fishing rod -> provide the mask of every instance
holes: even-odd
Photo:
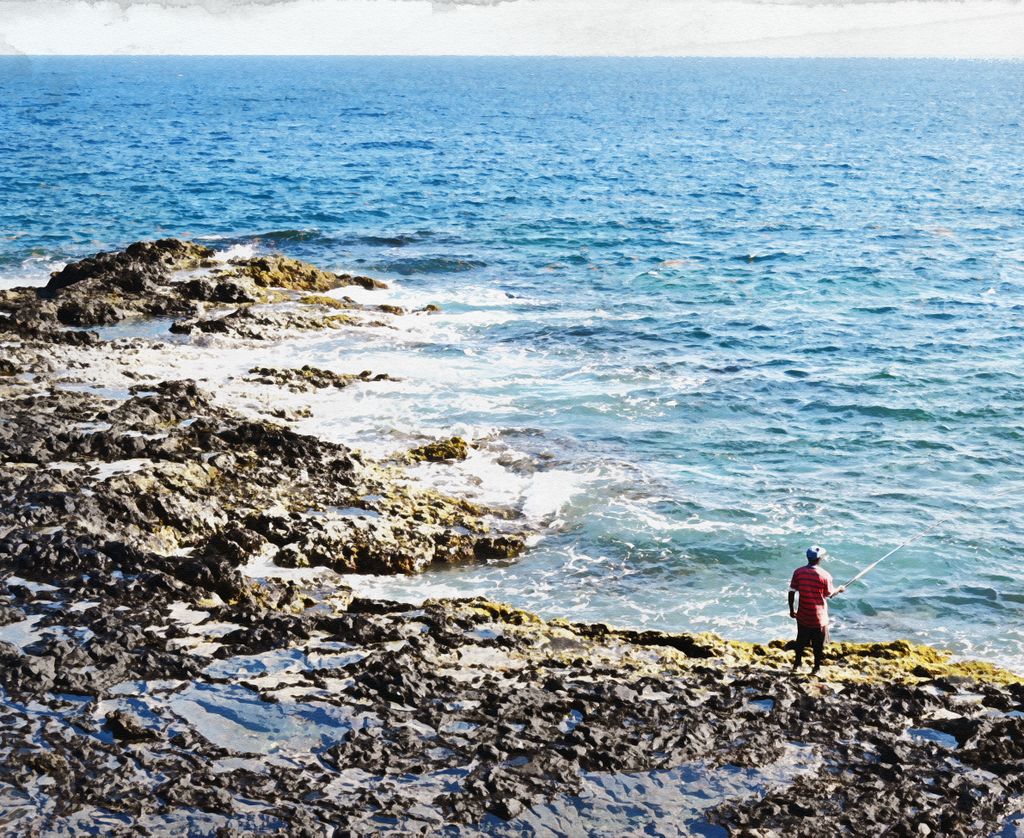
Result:
[[[845,589],[859,580],[885,560],[900,550],[916,541],[935,529],[942,524],[956,516],[958,512],[954,512],[936,521],[910,538],[891,550],[880,558],[860,571],[851,579],[841,587]],[[988,497],[995,499],[1018,487],[1014,485]]]

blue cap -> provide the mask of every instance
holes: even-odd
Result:
[[[819,560],[824,558],[828,555],[826,550],[822,547],[816,545],[807,549],[806,556],[808,560]]]

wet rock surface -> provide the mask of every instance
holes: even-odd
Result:
[[[54,273],[46,287],[0,291],[0,311],[9,315],[0,319],[0,333],[66,342],[61,326],[93,328],[116,324],[130,318],[174,318],[173,332],[230,335],[251,340],[267,340],[295,330],[306,331],[350,325],[386,325],[380,320],[347,315],[339,311],[401,313],[395,306],[364,306],[347,297],[326,296],[327,292],[353,285],[369,290],[387,288],[386,284],[368,277],[331,273],[308,263],[277,254],[218,262],[212,249],[198,244],[169,239],[134,243],[122,251],[102,253],[77,261]]]
[[[987,664],[956,662],[937,650],[906,643],[832,645],[824,679],[791,676],[785,644],[745,645],[716,637],[629,631],[550,620],[485,600],[435,600],[416,606],[356,597],[336,572],[412,572],[455,561],[508,560],[524,550],[524,534],[513,518],[411,483],[401,464],[372,462],[357,451],[230,408],[194,380],[150,379],[133,362],[141,343],[113,343],[65,326],[130,316],[199,317],[208,306],[236,304],[273,312],[278,295],[373,284],[276,256],[210,266],[206,248],[168,241],[144,244],[70,265],[41,290],[17,289],[0,297],[3,360],[0,369],[0,807],[9,834],[367,835],[676,834],[799,835],[985,835],[1016,814],[1024,792],[1024,689],[1018,677]],[[258,367],[247,374],[253,385],[295,392],[360,385],[380,378],[311,368]],[[129,384],[122,392],[73,385],[68,376],[103,356]],[[426,445],[415,459],[439,469],[469,452],[458,437]]]
[[[171,327],[171,332],[185,335],[196,334],[221,335],[250,340],[268,340],[278,338],[290,330],[313,331],[357,325],[361,322],[345,314],[315,314],[302,311],[255,309],[246,305],[220,316],[176,321]]]
[[[374,373],[368,369],[356,374],[343,374],[306,365],[300,368],[278,368],[256,367],[249,370],[249,380],[263,384],[271,384],[284,387],[294,392],[305,392],[328,388],[343,389],[357,382],[395,381],[388,373]]]
[[[206,580],[190,590],[135,577],[131,583],[101,571],[79,593],[63,588],[28,597],[8,578],[8,593],[30,612],[50,614],[40,640],[4,654],[4,729],[0,736],[0,783],[32,797],[15,822],[22,829],[75,822],[95,811],[117,816],[125,831],[156,822],[184,824],[202,811],[214,826],[316,835],[411,834],[448,827],[452,834],[521,834],[535,812],[573,811],[570,803],[593,776],[656,774],[679,766],[701,766],[708,775],[787,766],[788,782],[679,814],[694,823],[721,824],[736,834],[819,834],[825,824],[829,834],[983,835],[1007,816],[1022,788],[1019,716],[1024,697],[1020,684],[964,686],[939,677],[882,683],[854,680],[842,667],[828,682],[787,677],[781,650],[751,651],[723,643],[718,658],[692,657],[672,645],[586,626],[547,621],[483,601],[433,601],[420,608],[353,598],[327,578],[302,584],[254,583],[231,604],[194,603]],[[954,747],[920,734],[944,726],[963,731]],[[127,605],[130,618],[109,624],[114,602]],[[637,831],[651,817],[638,803]],[[79,611],[82,596],[97,604]]]
[[[0,512],[0,527],[10,529],[0,540],[20,573],[55,572],[87,541],[100,551],[107,540],[154,552],[154,562],[189,568],[196,562],[230,562],[233,568],[256,555],[289,567],[320,565],[350,572],[417,572],[434,563],[465,558],[452,544],[468,540],[469,553],[492,550],[496,542],[486,510],[430,490],[402,485],[399,472],[363,461],[358,453],[270,422],[252,420],[215,406],[193,381],[143,385],[123,402],[53,388],[7,401],[0,439],[7,466],[0,478],[5,503]]]

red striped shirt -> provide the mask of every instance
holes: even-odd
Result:
[[[799,568],[793,573],[790,588],[798,593],[799,601],[796,621],[801,625],[813,628],[825,628],[828,624],[827,598],[834,593],[833,581],[831,575],[816,565],[806,565]]]

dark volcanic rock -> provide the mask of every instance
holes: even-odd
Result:
[[[56,312],[57,320],[64,325],[75,326],[86,326],[109,325],[119,322],[126,316],[124,312],[105,300],[99,299],[76,299],[65,302],[59,305]]]
[[[267,550],[289,566],[321,565],[356,572],[416,572],[436,561],[449,562],[502,554],[515,537],[485,534],[484,510],[436,493],[404,486],[386,471],[362,462],[349,449],[267,422],[251,420],[216,407],[193,382],[164,382],[137,388],[135,395],[120,404],[88,395],[57,391],[12,404],[0,435],[7,460],[26,465],[0,480],[11,502],[0,513],[0,526],[15,527],[3,537],[7,559],[25,573],[41,567],[47,574],[80,573],[105,563],[98,546],[104,541],[128,542],[156,556],[182,550],[202,551],[202,562],[181,561],[169,572],[163,560],[153,565],[194,587],[234,599],[242,584],[232,569]],[[89,464],[97,462],[132,464],[100,478]],[[469,548],[456,554],[446,548],[446,539],[457,530]],[[70,462],[71,469],[57,472],[45,468],[47,462]],[[363,519],[330,510],[365,509]],[[273,508],[294,510],[276,519],[266,513]],[[231,564],[209,566],[212,556],[225,557]]]
[[[171,238],[150,242],[137,242],[120,251],[102,253],[71,263],[53,275],[44,289],[13,289],[0,292],[0,312],[11,313],[0,330],[49,341],[60,326],[86,327],[112,325],[130,317],[157,317],[178,319],[175,331],[229,334],[248,339],[267,339],[273,331],[323,329],[361,322],[340,315],[318,316],[287,310],[268,309],[257,314],[242,308],[232,317],[208,316],[217,306],[282,303],[297,298],[296,292],[321,292],[348,285],[376,288],[387,286],[368,277],[332,274],[308,263],[278,255],[233,260],[226,265],[213,260],[214,251],[204,246]],[[341,309],[369,310],[348,299],[321,297],[306,297],[306,303]],[[175,277],[180,271],[198,272],[202,275]],[[400,313],[394,307],[384,306],[374,309]]]
[[[197,333],[229,336],[247,340],[265,340],[278,339],[289,331],[314,331],[341,328],[346,326],[361,325],[361,322],[346,314],[334,314],[318,315],[296,310],[274,310],[249,306],[243,306],[221,317],[176,321],[169,330],[177,334],[190,334]]]
[[[60,271],[54,273],[44,291],[51,296],[72,285],[91,280],[103,280],[131,293],[141,293],[164,279],[171,271],[199,267],[204,260],[213,256],[213,251],[206,247],[173,239],[165,239],[152,242],[136,242],[122,251],[101,253],[68,265]]]
[[[386,282],[370,277],[343,273],[337,275],[338,284],[342,286],[354,285],[359,286],[367,290],[382,289],[386,289],[389,287]]]
[[[237,281],[225,279],[218,280],[211,277],[201,277],[183,282],[181,286],[181,292],[191,299],[198,301],[231,304],[245,304],[257,302],[257,297],[251,294],[243,283]]]
[[[52,304],[39,302],[33,293],[32,299],[6,317],[0,317],[0,334],[7,340],[13,338],[53,345],[70,345],[74,346],[93,345],[99,343],[99,337],[95,332],[64,329],[57,319]]]
[[[138,742],[159,739],[159,732],[146,727],[137,717],[119,710],[108,713],[105,719],[105,726],[117,740],[129,742]]]
[[[187,316],[196,314],[196,306],[183,291],[183,286],[172,282],[173,271],[197,268],[214,253],[209,248],[172,239],[153,242],[138,242],[121,251],[102,253],[70,264],[52,275],[48,285],[39,291],[40,299],[53,301],[51,307],[40,306],[37,310],[40,314],[52,315],[60,324],[75,326],[94,326],[115,324],[129,316]]]
[[[256,367],[249,370],[248,380],[264,384],[271,384],[284,387],[295,392],[299,392],[330,388],[342,389],[356,382],[366,382],[391,381],[395,380],[385,373],[377,374],[367,370],[357,374],[344,374],[305,365],[300,368],[278,368]]]

